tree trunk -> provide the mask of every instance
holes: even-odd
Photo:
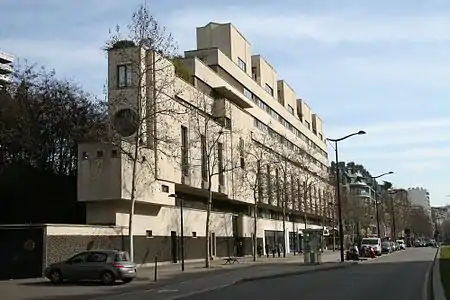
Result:
[[[136,134],[136,142],[134,146],[134,153],[132,165],[131,192],[130,198],[131,203],[130,207],[128,227],[129,248],[130,260],[134,262],[134,246],[133,225],[133,219],[134,217],[136,197],[135,198],[136,188],[137,163],[139,156],[138,158],[139,150],[138,152],[139,142],[139,128]]]
[[[212,202],[212,198],[213,192],[212,194],[211,178],[209,178],[208,191],[208,199],[207,203],[206,220],[205,233],[206,237],[205,248],[205,268],[209,268],[210,266],[210,218]]]
[[[253,251],[253,261],[256,261],[257,257],[257,202],[255,197],[254,209],[253,214],[253,222],[254,220],[253,229],[253,246],[254,244]]]

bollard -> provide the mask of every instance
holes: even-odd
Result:
[[[159,257],[155,256],[154,261],[154,281],[157,281],[158,263],[158,258]]]

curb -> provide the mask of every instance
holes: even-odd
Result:
[[[431,273],[428,276],[429,284],[428,289],[429,287],[429,293],[428,291],[429,298],[427,299],[421,298],[424,300],[446,300],[445,292],[444,291],[441,280],[440,271],[440,263],[439,259],[441,251],[441,247],[440,246],[436,252],[436,253],[431,270],[430,269]]]
[[[280,278],[299,275],[312,273],[331,270],[345,268],[360,264],[357,262],[347,262],[343,263],[339,263],[335,264],[333,262],[333,265],[321,268],[314,268],[307,270],[305,270],[301,271],[301,270],[283,273],[268,275],[259,276],[243,278],[235,281],[233,284],[237,284],[255,281],[267,279],[271,279]]]

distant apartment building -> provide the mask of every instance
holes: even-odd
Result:
[[[448,220],[449,218],[449,207],[447,206],[443,206],[441,207],[431,207],[432,220],[434,224],[436,229],[440,229],[444,222]]]
[[[0,51],[0,87],[5,86],[11,83],[12,81],[11,74],[13,73],[13,69],[12,64],[15,58],[11,55]]]
[[[430,197],[428,190],[424,188],[420,187],[416,187],[412,188],[408,188],[407,190],[409,199],[413,205],[419,206],[423,208],[431,220],[432,216],[431,210]]]
[[[213,200],[210,224],[211,256],[248,255],[252,253],[253,220],[255,204],[253,194],[243,179],[247,161],[242,151],[252,145],[264,146],[273,155],[284,156],[276,149],[287,149],[296,153],[281,166],[268,164],[258,165],[261,187],[258,191],[257,216],[257,236],[259,249],[284,245],[288,252],[298,247],[302,228],[321,229],[330,225],[334,207],[331,187],[328,182],[328,159],[322,120],[296,93],[286,81],[279,79],[275,69],[263,56],[253,54],[250,42],[231,24],[210,23],[197,29],[197,49],[185,52],[182,61],[190,74],[189,78],[175,77],[174,90],[184,91],[175,97],[167,92],[165,96],[173,98],[174,106],[184,106],[194,110],[200,110],[205,118],[212,115],[227,133],[218,139],[216,153],[218,175],[209,179],[206,159],[208,125],[202,135],[194,130],[195,121],[183,116],[175,118],[160,116],[141,125],[141,131],[145,133],[139,142],[142,146],[143,158],[153,169],[139,161],[140,174],[147,174],[137,182],[136,207],[133,230],[135,237],[135,258],[139,263],[158,255],[158,259],[177,261],[180,237],[180,204],[184,207],[185,258],[203,258],[205,251],[205,231],[207,188],[211,183]],[[87,223],[128,227],[129,218],[131,165],[124,154],[114,146],[95,143],[79,144],[78,189],[78,200],[86,204]],[[124,49],[111,49],[108,54],[108,78],[109,112],[112,119],[125,115],[137,105],[143,107],[155,99],[155,88],[141,87],[133,69],[148,66],[155,72],[159,54],[139,46],[131,46]],[[163,131],[171,133],[171,138],[179,142],[180,161],[170,160],[171,153],[159,152],[155,137]],[[223,160],[236,155],[241,166],[223,174]],[[211,107],[198,107],[194,97],[206,97]],[[159,73],[145,72],[145,80],[156,82]],[[265,143],[267,135],[277,142],[277,147]],[[282,212],[286,214],[286,231],[283,235]],[[308,164],[300,165],[296,159],[305,156]],[[123,135],[132,140],[135,131],[126,131]],[[138,60],[136,65],[130,65],[130,56]],[[177,72],[174,68],[169,68],[165,74]],[[281,173],[282,167],[288,167],[289,173]],[[198,139],[198,146],[189,146]],[[282,203],[281,197],[290,200]],[[300,174],[308,174],[307,180]]]

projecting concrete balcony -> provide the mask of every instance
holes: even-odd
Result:
[[[0,52],[0,63],[3,63],[8,64],[13,62],[14,60],[14,56],[11,55],[3,52]]]
[[[10,84],[12,82],[12,78],[11,77],[6,75],[1,75],[0,73],[0,87],[3,84]]]
[[[14,70],[12,66],[7,64],[4,64],[0,63],[0,74],[11,74]]]

